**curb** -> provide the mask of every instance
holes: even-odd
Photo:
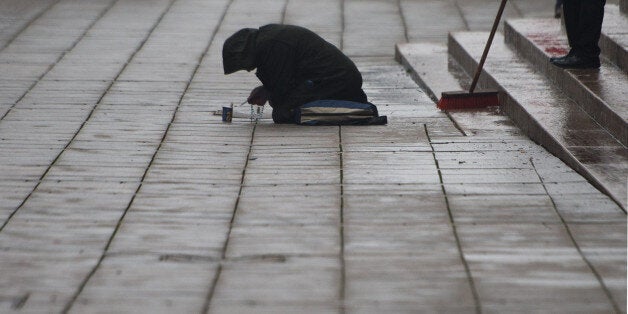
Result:
[[[628,81],[625,81],[625,75],[612,66],[603,62],[600,71],[586,70],[582,71],[574,70],[565,70],[551,65],[549,61],[550,54],[548,51],[560,50],[568,51],[568,46],[561,33],[559,21],[544,19],[519,19],[507,21],[504,26],[504,35],[506,43],[547,77],[579,105],[587,113],[620,142],[625,146],[628,145],[628,122],[617,112],[618,108],[614,108],[605,100],[601,98],[581,80],[591,76],[596,76],[602,74],[616,76],[620,83],[624,78],[622,85],[628,86]],[[534,24],[529,28],[534,30],[534,33],[525,33],[524,29],[530,24]],[[621,107],[621,103],[615,105]],[[562,53],[553,53],[559,55]]]
[[[485,88],[494,88],[500,91],[499,98],[502,108],[521,129],[526,134],[534,141],[545,147],[550,152],[559,158],[591,182],[591,184],[610,197],[626,212],[626,206],[622,200],[623,195],[621,196],[614,193],[589,169],[584,165],[559,141],[554,137],[544,125],[540,122],[502,85],[491,75],[486,70],[482,72],[479,81],[478,86]],[[470,54],[456,39],[454,34],[450,34],[448,41],[449,52],[467,72],[474,70],[477,65],[477,61]]]

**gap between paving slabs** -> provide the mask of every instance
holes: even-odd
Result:
[[[406,67],[413,77],[422,88],[426,89],[434,101],[442,91],[453,90],[464,90],[468,81],[468,77],[457,63],[451,57],[446,46],[437,44],[421,43],[423,44],[401,44],[396,47],[396,59]],[[521,132],[507,116],[503,116],[498,110],[491,109],[476,111],[450,111],[450,118],[463,126],[462,130],[470,135],[485,136],[495,133],[505,132],[513,136],[523,136]],[[449,74],[445,69],[448,68]]]
[[[515,223],[536,223],[563,225],[578,254],[593,275],[591,279],[598,282],[602,288],[597,297],[598,302],[605,303],[616,311],[621,311],[621,295],[623,290],[614,283],[621,272],[606,272],[608,265],[590,253],[589,243],[582,241],[578,226],[601,223],[614,224],[625,221],[625,215],[615,204],[607,211],[596,203],[594,207],[589,206],[586,213],[578,206],[566,205],[565,199],[571,200],[576,194],[562,194],[576,192],[561,191],[560,185],[577,189],[588,188],[586,193],[601,194],[596,190],[592,189],[589,183],[577,174],[565,176],[555,172],[553,164],[559,165],[570,173],[574,172],[537,145],[530,146],[531,142],[511,121],[493,108],[488,110],[452,111],[450,117],[458,121],[465,133],[469,134],[469,144],[481,144],[475,148],[485,151],[477,156],[480,164],[488,163],[490,167],[505,167],[511,153],[515,156],[518,148],[530,152],[538,151],[537,155],[521,162],[529,165],[520,169],[502,169],[508,171],[524,171],[518,176],[521,181],[540,182],[541,190],[536,191],[528,190],[528,201],[519,199],[528,205],[512,207],[516,211],[505,211],[503,206],[504,198],[500,202],[499,211],[492,210],[490,203],[482,206],[466,201],[469,192],[473,199],[479,197],[485,201],[494,202],[492,198],[478,194],[481,190],[450,189],[451,184],[445,186],[451,194],[454,218],[464,232],[467,223],[486,223],[491,221],[498,224],[506,222]],[[413,78],[433,96],[441,91],[459,89],[459,78],[465,83],[466,76],[450,58],[446,47],[440,45],[424,44],[411,44],[422,48],[414,50],[408,49],[403,45],[397,46],[397,60],[412,72]],[[484,289],[486,278],[478,264],[478,257],[473,249],[465,246],[465,252],[470,258],[471,269]],[[437,143],[445,146],[443,152],[462,150],[462,143],[445,139]],[[492,176],[490,171],[480,171],[476,173],[489,180],[504,179],[504,173]],[[511,147],[511,152],[503,151],[504,147],[491,147],[498,142],[491,143],[490,139],[504,139],[503,144]],[[474,173],[473,165],[468,169],[455,165],[450,174],[462,172]],[[482,295],[483,308],[491,308],[495,306],[489,297]],[[473,151],[455,153],[455,158],[461,160],[468,159],[460,156]],[[484,154],[494,149],[496,154],[492,159]],[[441,161],[447,160],[447,155],[440,154]],[[446,71],[447,63],[453,74]],[[503,192],[492,190],[497,196]],[[505,181],[499,188],[509,185]],[[506,189],[506,193],[515,193]],[[523,191],[517,188],[518,193]]]

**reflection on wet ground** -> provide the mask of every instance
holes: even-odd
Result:
[[[626,178],[628,174],[628,153],[625,146],[588,113],[583,108],[579,102],[581,98],[574,99],[573,94],[561,90],[546,78],[535,68],[525,61],[521,60],[503,41],[503,36],[497,39],[484,68],[490,74],[490,78],[485,78],[484,83],[502,87],[507,92],[504,96],[521,106],[529,117],[521,121],[519,125],[529,129],[537,123],[541,128],[530,136],[545,145],[548,149],[588,177],[601,189],[608,192],[625,208],[626,202]],[[462,66],[468,71],[473,71],[483,46],[485,34],[479,33],[456,33],[452,41]],[[597,70],[578,71],[578,73],[589,80],[588,85],[604,85],[606,81],[613,81],[607,77],[603,80],[593,80],[601,75]],[[620,95],[626,91],[620,88],[609,88],[613,90],[613,95]],[[628,80],[618,82],[614,82],[613,86],[628,85]],[[624,98],[619,104],[624,107],[627,98]],[[547,64],[547,54],[541,60]]]

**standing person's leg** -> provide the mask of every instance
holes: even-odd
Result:
[[[604,13],[605,0],[588,0],[586,1],[582,1],[579,14],[578,37],[574,39],[575,43],[571,44],[578,47],[578,50],[581,55],[586,58],[591,58],[599,61],[600,49],[598,44],[599,42],[603,21]]]
[[[578,21],[577,18],[580,15],[576,13],[579,11],[579,4],[580,0],[556,0],[556,10],[558,11],[559,5],[561,11],[564,16],[565,26],[567,30],[568,40],[571,46],[570,30],[573,35],[575,27]],[[571,56],[574,50],[570,50],[568,54],[562,56],[550,57],[550,62],[552,63],[563,60]],[[558,18],[561,16],[557,15],[554,17]],[[564,2],[568,2],[567,4]]]
[[[600,34],[604,11],[605,0],[565,0],[563,5],[565,17],[565,24],[568,38],[571,49],[568,55],[558,58],[551,58],[550,62],[555,65],[562,68],[573,68],[588,69],[600,67],[599,55],[600,51],[598,44]]]
[[[581,13],[581,8],[582,2],[590,1],[592,0],[564,0],[563,7],[563,11],[566,30],[569,44],[571,48],[570,55],[577,52],[578,48],[576,43],[579,42],[579,28]]]

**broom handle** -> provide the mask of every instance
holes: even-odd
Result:
[[[495,19],[489,38],[487,42],[482,56],[479,64],[476,71],[470,88],[469,93],[473,93],[474,90],[477,84],[490,48],[495,34],[497,30],[503,12],[506,4],[507,0],[502,0],[501,4]]]

